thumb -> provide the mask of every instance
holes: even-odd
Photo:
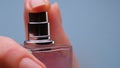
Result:
[[[17,43],[13,40],[9,38],[5,37],[0,37],[0,68],[45,68],[44,64],[42,63],[38,60],[31,54],[25,49],[22,47]]]

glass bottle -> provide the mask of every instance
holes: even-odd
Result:
[[[50,27],[49,25],[47,12],[38,12],[36,13],[29,13],[29,17],[28,15],[29,21],[26,28],[27,29],[26,33],[28,37],[27,36],[27,40],[24,43],[24,47],[32,52],[33,55],[39,60],[44,63],[47,68],[72,68],[72,47],[71,45],[63,44],[59,44],[55,45],[54,43],[56,42],[50,39]]]

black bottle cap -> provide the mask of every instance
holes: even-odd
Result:
[[[29,22],[46,22],[47,20],[47,13],[45,12],[39,12],[37,13],[29,13]]]
[[[25,44],[41,44],[39,45],[43,44],[41,45],[46,44],[54,44],[54,41],[50,39],[50,28],[48,20],[48,16],[47,12],[39,12],[35,13],[37,12],[33,13],[34,12],[31,13],[30,11],[29,15],[28,30],[28,38],[25,42]]]

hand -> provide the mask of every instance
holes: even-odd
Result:
[[[0,40],[0,68],[46,68],[44,64],[38,60],[31,54],[25,49],[13,40],[7,37],[2,37],[1,35]],[[57,3],[55,3],[51,5],[50,4],[48,0],[25,0],[25,8],[24,15],[25,25],[27,24],[27,20],[28,22],[26,15],[27,17],[28,12],[33,12],[48,11],[49,20],[51,28],[50,27],[51,31],[51,39],[55,40],[56,42],[56,44],[62,44],[67,43],[65,44],[70,44],[70,42],[68,38],[63,29],[62,24],[61,16],[59,8]],[[78,65],[77,61],[76,60],[74,56],[73,59],[73,68],[79,68]],[[27,28],[26,29],[27,31]]]

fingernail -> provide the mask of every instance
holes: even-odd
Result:
[[[39,65],[39,64],[32,60],[28,58],[23,58],[25,59],[22,59],[19,65],[19,68],[43,68],[43,67]]]
[[[32,8],[43,5],[45,4],[45,0],[31,0],[31,4]]]

